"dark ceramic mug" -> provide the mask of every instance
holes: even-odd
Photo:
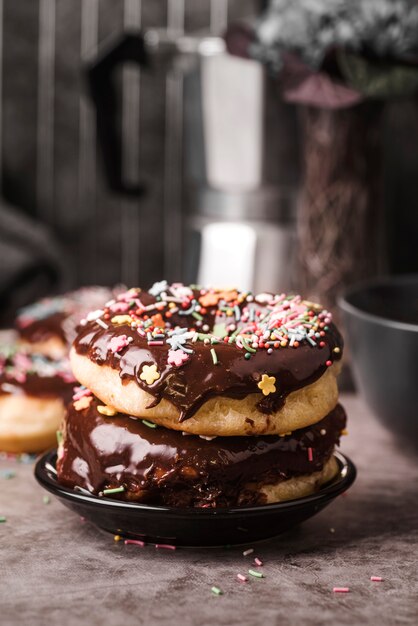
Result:
[[[414,446],[418,447],[418,274],[377,279],[353,287],[338,301],[342,312],[348,346],[351,354],[352,366],[356,386],[374,412],[388,428],[403,439],[407,438]]]

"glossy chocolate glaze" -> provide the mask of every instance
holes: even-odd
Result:
[[[64,346],[71,344],[76,335],[76,328],[80,320],[91,309],[101,305],[108,299],[118,292],[118,288],[113,289],[97,286],[83,287],[75,291],[58,296],[43,299],[22,309],[16,319],[16,328],[21,338],[30,343],[41,343],[53,338],[60,340]]]
[[[290,346],[272,350],[270,355],[265,348],[254,350],[247,359],[246,352],[235,345],[221,340],[215,344],[189,341],[185,346],[194,353],[179,367],[168,364],[169,346],[163,340],[162,345],[150,345],[149,341],[128,324],[112,323],[113,313],[105,318],[108,328],[104,329],[93,320],[80,329],[74,344],[75,350],[99,365],[107,365],[117,370],[123,381],[134,380],[139,387],[153,396],[155,401],[149,406],[155,406],[163,398],[171,402],[179,411],[181,421],[191,417],[203,403],[215,395],[242,398],[252,393],[260,394],[258,384],[263,374],[275,377],[276,392],[261,397],[257,405],[260,411],[267,414],[277,411],[283,404],[288,394],[312,383],[320,377],[331,363],[341,358],[343,341],[336,327],[331,322],[327,327],[327,331],[321,339],[322,346],[302,343],[296,348]],[[207,306],[201,322],[211,329],[228,322],[228,317],[216,306]],[[160,377],[149,385],[140,377],[143,365],[156,364]],[[194,325],[197,320],[180,312],[169,317],[170,327]],[[109,350],[110,340],[124,334],[130,341],[129,345],[118,352]],[[140,292],[141,303],[146,306],[156,302],[156,298],[147,292]],[[250,306],[256,311],[261,311],[265,308],[255,300]],[[215,349],[218,363],[214,364],[211,348]],[[243,310],[244,303],[238,307]],[[198,299],[198,292],[193,293]]]
[[[89,407],[79,411],[70,403],[66,420],[63,452],[57,464],[59,483],[72,488],[78,486],[96,494],[106,489],[123,485],[126,491],[111,496],[119,499],[184,507],[230,506],[262,503],[264,496],[257,491],[261,485],[275,483],[292,477],[320,471],[336,445],[346,422],[345,412],[340,404],[327,416],[315,425],[299,430],[285,437],[271,436],[247,437],[218,437],[209,441],[194,435],[183,436],[180,432],[159,427],[153,430],[137,419],[120,414],[110,418],[100,414],[96,408],[100,402],[93,397]],[[308,448],[312,448],[312,461],[309,460]]]
[[[33,397],[51,399],[61,397],[66,404],[71,398],[74,381],[68,383],[59,375],[49,377],[41,376],[34,374],[28,374],[25,380],[19,381],[12,377],[0,375],[0,397],[3,395],[24,395]]]
[[[71,398],[75,381],[70,370],[68,359],[52,360],[41,355],[28,354],[13,348],[6,349],[7,354],[0,353],[0,395],[22,395],[40,398],[54,398],[61,397],[66,404]]]
[[[60,339],[64,345],[68,342],[64,331],[63,324],[64,321],[67,317],[67,313],[63,312],[57,312],[44,319],[35,320],[26,326],[18,326],[18,331],[21,338],[30,343],[41,343],[53,337]]]

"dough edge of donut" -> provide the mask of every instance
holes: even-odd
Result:
[[[80,355],[72,348],[70,354],[71,365],[75,378],[89,389],[105,404],[111,406],[122,413],[149,420],[161,426],[198,435],[211,436],[234,436],[267,434],[282,435],[311,425],[319,421],[335,408],[338,401],[338,389],[336,379],[340,370],[340,362],[336,362],[323,373],[321,377],[309,385],[290,393],[287,397],[283,406],[276,412],[268,415],[260,412],[255,405],[262,395],[257,393],[250,394],[242,399],[229,398],[225,396],[217,396],[204,403],[192,417],[180,423],[178,410],[172,403],[164,399],[154,408],[145,408],[155,400],[152,395],[143,390],[132,380],[122,382],[118,371],[107,365],[97,365],[86,356]]]
[[[43,341],[31,342],[23,338],[19,338],[17,343],[19,348],[24,351],[31,354],[40,354],[53,360],[59,360],[67,356],[68,356],[69,347],[64,343],[60,337],[56,336],[52,336]]]
[[[268,504],[297,499],[310,495],[316,492],[325,484],[331,481],[339,473],[339,467],[336,458],[332,455],[324,464],[322,470],[312,473],[290,478],[286,480],[273,484],[268,484],[259,488],[258,491],[266,496]]]
[[[64,401],[60,398],[37,398],[28,396],[10,395],[0,395],[0,451],[12,453],[37,453],[56,446],[56,431],[60,428],[65,412]]]

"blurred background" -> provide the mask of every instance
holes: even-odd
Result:
[[[333,22],[329,0],[295,3],[240,0],[0,0],[0,170],[2,201],[0,211],[0,274],[1,322],[7,324],[16,308],[46,294],[90,284],[149,285],[160,279],[223,284],[264,291],[300,290],[333,306],[340,290],[367,275],[418,272],[418,113],[415,44],[410,42],[412,2],[369,2],[370,9],[352,20],[347,9],[361,3],[332,3],[338,10]]]

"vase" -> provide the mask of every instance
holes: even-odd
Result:
[[[297,222],[299,287],[301,291],[336,313],[336,300],[340,292],[347,286],[364,278],[375,275],[382,267],[382,245],[384,238],[384,212],[381,205],[381,173],[382,151],[380,130],[383,106],[376,102],[367,102],[349,108],[335,110],[304,106],[299,110],[302,132],[303,180],[298,206]]]

